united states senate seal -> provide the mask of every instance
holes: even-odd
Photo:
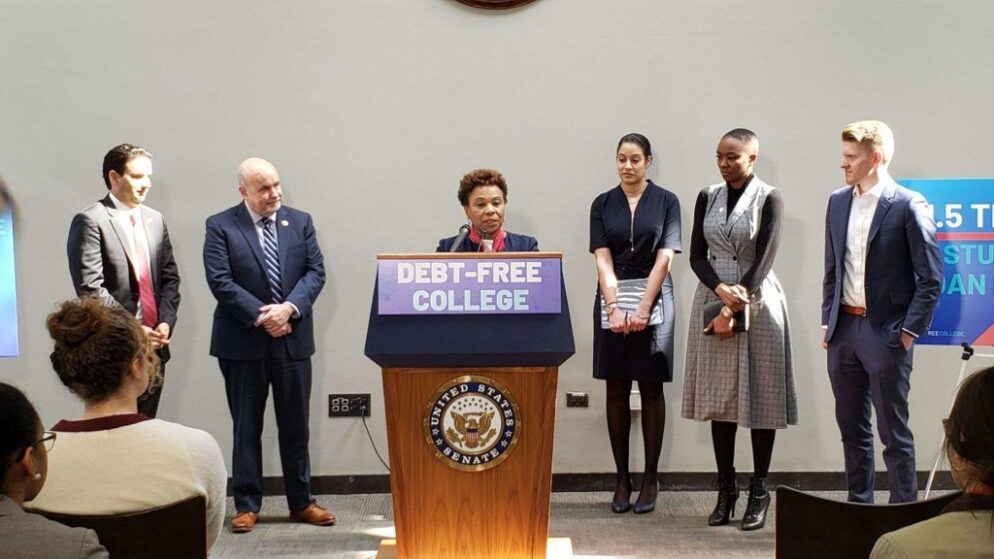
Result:
[[[481,376],[467,375],[452,380],[442,385],[428,404],[423,422],[426,439],[434,450],[437,457],[450,467],[465,471],[482,471],[495,467],[508,457],[516,444],[521,431],[521,425],[518,404],[508,390],[493,379]]]

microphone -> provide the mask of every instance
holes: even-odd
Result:
[[[463,224],[460,228],[458,234],[448,252],[457,252],[470,232],[472,228],[467,224]]]
[[[491,239],[489,233],[481,227],[478,231],[481,240],[480,245],[478,252],[493,252],[493,239]]]

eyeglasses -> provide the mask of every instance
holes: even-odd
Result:
[[[44,432],[42,438],[30,444],[29,446],[35,446],[39,444],[43,444],[47,452],[51,452],[53,450],[55,442],[57,437],[57,433],[53,432]]]

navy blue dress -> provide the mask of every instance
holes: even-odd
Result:
[[[538,245],[537,240],[533,237],[506,232],[505,245],[505,250],[512,252],[531,252],[538,251]],[[455,240],[456,236],[444,238],[439,241],[436,252],[449,252]],[[460,248],[455,252],[479,252],[479,245],[470,241],[467,235]]]
[[[614,270],[618,280],[647,278],[656,260],[657,252],[662,249],[671,249],[678,253],[682,251],[681,221],[679,201],[675,195],[650,181],[636,207],[633,221],[626,195],[620,185],[598,196],[592,204],[590,215],[590,253],[599,248],[610,248]],[[662,287],[663,323],[629,335],[617,334],[601,328],[600,292],[598,287],[593,310],[594,330],[593,378],[643,381],[670,382],[673,376],[673,347],[675,314],[672,277],[668,273]]]

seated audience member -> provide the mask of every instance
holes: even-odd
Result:
[[[66,301],[48,317],[47,326],[54,343],[51,362],[62,383],[85,403],[80,419],[60,421],[51,429],[58,434],[59,451],[53,455],[52,468],[45,491],[30,505],[33,509],[68,514],[116,514],[142,511],[173,503],[197,495],[205,495],[207,502],[208,551],[219,534],[225,513],[226,470],[218,443],[206,432],[158,419],[151,419],[137,412],[137,400],[155,380],[159,370],[156,356],[138,321],[125,310],[111,308],[92,298]]]
[[[470,232],[453,251],[453,246],[459,236],[441,239],[435,252],[494,252],[517,251],[527,252],[538,251],[537,241],[534,237],[507,232],[504,228],[504,218],[507,201],[508,185],[501,173],[492,169],[476,169],[466,174],[460,181],[457,197],[469,222]]]
[[[0,557],[15,557],[23,559],[108,558],[107,550],[99,543],[96,532],[82,528],[71,528],[37,515],[24,512],[21,508],[24,502],[34,499],[45,484],[47,472],[47,457],[55,442],[55,433],[45,433],[39,416],[25,396],[15,387],[0,382]]]
[[[944,421],[947,453],[954,482],[963,490],[964,494],[947,506],[939,516],[884,535],[877,542],[871,554],[871,559],[917,559],[945,557],[964,559],[994,557],[994,366],[973,374],[964,381],[957,395],[948,419]]]

